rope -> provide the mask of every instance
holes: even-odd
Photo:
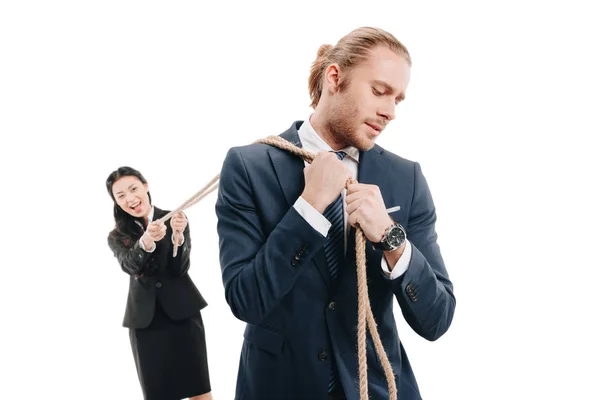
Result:
[[[370,304],[368,292],[366,270],[366,238],[361,228],[357,225],[356,232],[356,252],[358,296],[358,332],[357,336],[358,346],[359,376],[360,400],[368,400],[367,358],[366,351],[366,335],[367,327],[372,337],[379,360],[383,367],[388,385],[389,400],[397,400],[397,391],[394,373],[380,338]],[[269,136],[253,142],[257,144],[267,144],[287,151],[302,158],[309,163],[313,162],[315,155],[278,136]],[[203,188],[179,207],[161,218],[158,222],[164,222],[175,214],[193,206],[217,188],[220,175],[219,173]],[[176,232],[173,256],[176,257],[180,232]],[[345,187],[357,181],[349,180]]]
[[[218,188],[217,180],[218,180],[221,174],[217,174],[209,183],[185,202],[177,208],[159,219],[158,222],[163,223],[174,215],[196,204],[210,193]],[[179,244],[179,240],[183,234],[180,232],[174,232],[174,236],[173,257],[176,257],[178,249]]]

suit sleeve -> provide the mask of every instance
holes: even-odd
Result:
[[[114,255],[117,259],[123,271],[130,275],[137,275],[141,274],[151,254],[140,247],[139,240],[135,240],[133,247],[129,248],[125,246],[123,242],[117,238],[109,234],[108,239],[108,244]]]
[[[168,270],[175,276],[181,276],[188,272],[190,265],[191,238],[190,233],[190,226],[189,221],[183,233],[184,237],[184,242],[178,249],[176,257],[172,257],[173,248],[173,244],[171,239],[168,240],[169,246],[168,245],[169,251],[168,258],[169,262],[169,266]]]
[[[450,280],[437,241],[437,234],[435,230],[436,214],[434,203],[427,183],[419,164],[415,163],[414,191],[407,229],[407,237],[412,243],[412,253],[408,268],[402,277],[388,281],[392,287],[405,319],[416,333],[428,340],[433,341],[439,338],[448,330],[453,318],[455,307],[455,297],[453,293],[453,285]]]
[[[253,200],[256,195],[253,191],[242,155],[238,149],[232,148],[228,153],[224,162],[220,177],[219,192],[216,204],[216,212],[218,219],[217,230],[219,235],[220,261],[226,300],[235,316],[242,321],[253,324],[258,324],[273,310],[278,306],[284,297],[293,287],[297,279],[325,241],[325,237],[311,226],[292,205],[271,232],[267,234],[262,228],[260,213]]]

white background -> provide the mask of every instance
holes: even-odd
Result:
[[[439,242],[458,298],[455,319],[448,333],[436,342],[428,342],[411,331],[396,308],[400,333],[425,399],[599,399],[598,290],[598,172],[599,96],[598,21],[591,2],[521,1],[371,1],[352,4],[346,1],[276,3],[234,2],[78,1],[15,1],[0,2],[0,95],[2,246],[0,285],[1,328],[0,349],[0,398],[103,399],[142,399],[126,329],[121,327],[129,281],[105,243],[113,224],[111,200],[104,187],[108,173],[125,164],[140,170],[148,180],[155,204],[168,210],[177,207],[218,173],[228,148],[281,132],[310,113],[307,77],[319,45],[334,42],[357,26],[372,25],[389,30],[408,47],[414,62],[407,98],[378,143],[391,151],[421,163],[437,205]],[[188,211],[193,241],[191,276],[210,304],[204,311],[214,399],[233,399],[244,324],[234,318],[226,305],[220,275],[213,194]]]

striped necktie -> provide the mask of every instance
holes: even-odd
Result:
[[[339,265],[343,259],[344,255],[344,217],[342,195],[340,194],[336,200],[327,207],[323,214],[332,225],[331,226],[324,247],[325,254],[332,280],[337,278],[339,271]],[[346,155],[346,153],[342,151],[334,152],[341,161]]]
[[[324,250],[332,281],[338,277],[340,264],[343,260],[344,256],[344,216],[342,196],[341,193],[336,200],[327,207],[323,214],[329,221],[332,225],[331,226],[324,246]],[[328,391],[331,392],[339,383],[339,378],[334,358],[332,356],[332,368],[330,374]],[[347,155],[343,151],[334,152],[341,161]]]

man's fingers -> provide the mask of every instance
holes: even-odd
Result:
[[[347,190],[346,199],[347,204],[350,204],[360,199],[365,197],[367,192],[365,191],[356,191],[352,192],[348,191]]]
[[[349,194],[371,189],[373,185],[357,183],[355,181],[349,185],[348,184],[347,193]]]
[[[352,214],[353,213],[364,203],[365,199],[364,197],[362,198],[358,198],[353,201],[349,202],[347,202],[347,206],[346,211],[348,214]]]
[[[354,212],[348,216],[348,222],[351,226],[356,228],[356,226],[358,222],[359,214],[358,212]]]

